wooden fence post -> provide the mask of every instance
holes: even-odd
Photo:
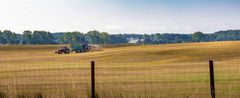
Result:
[[[213,65],[213,60],[209,60],[209,64],[210,78],[210,84],[211,94],[212,98],[215,98],[215,88],[214,75],[214,65],[213,67],[214,63]]]
[[[95,98],[95,62],[93,60],[91,63],[91,90],[92,98]]]

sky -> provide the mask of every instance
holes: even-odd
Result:
[[[110,34],[123,33],[138,33],[142,34],[155,33],[192,33],[197,31],[201,31],[205,33],[210,33],[221,30],[240,29],[240,0],[0,0],[0,30],[10,30],[20,34],[25,30],[43,30],[53,32],[59,32],[76,31],[85,32],[92,30],[97,30],[112,33]]]

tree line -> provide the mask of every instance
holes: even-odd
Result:
[[[107,32],[100,32],[96,30],[90,31],[86,33],[79,32],[77,31],[73,32],[51,33],[47,31],[31,31],[27,30],[22,33],[23,34],[18,34],[9,30],[0,31],[0,44],[24,44],[22,45],[31,44],[87,44],[85,43],[94,44],[127,44],[130,40],[135,39],[142,39],[144,40],[144,44],[157,44],[176,43],[197,42],[221,41],[236,40],[240,40],[240,30],[233,30],[219,31],[214,33],[206,34],[202,32],[195,32],[191,34],[181,34],[167,33],[159,34],[161,33],[151,34],[110,34]]]

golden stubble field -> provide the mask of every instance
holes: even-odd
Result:
[[[96,88],[98,97],[103,98],[209,98],[210,96],[208,60],[213,59],[215,66],[215,70],[216,90],[218,98],[240,97],[240,41],[231,41],[227,42],[190,43],[182,44],[151,45],[137,46],[103,45],[104,51],[84,53],[77,54],[75,53],[59,55],[54,53],[55,50],[62,45],[32,45],[20,46],[16,45],[10,46],[0,46],[0,97],[4,96],[8,98],[32,98],[42,96],[45,98],[84,98],[89,97],[90,89],[90,63],[93,59],[96,63]]]

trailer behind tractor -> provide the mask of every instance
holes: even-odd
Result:
[[[71,47],[71,52],[81,53],[84,52],[89,52],[89,49],[88,44],[82,44],[84,45],[78,44],[72,44]]]

